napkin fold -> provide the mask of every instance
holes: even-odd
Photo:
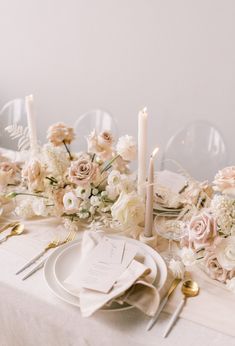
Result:
[[[147,276],[150,272],[150,268],[148,268],[142,263],[138,262],[137,258],[134,258],[129,265],[115,282],[111,290],[107,293],[100,292],[82,287],[79,281],[79,264],[65,281],[66,284],[74,294],[78,296],[80,300],[80,307],[82,316],[88,317],[107,304],[109,305],[114,300],[121,304],[127,303],[130,305],[134,306],[149,316],[153,316],[156,312],[160,302],[159,294],[157,288],[148,282]],[[93,250],[103,238],[106,234],[103,232],[88,231],[84,233],[82,242],[80,262],[83,266],[86,264],[86,258],[88,261]]]

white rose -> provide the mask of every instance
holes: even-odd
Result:
[[[128,135],[126,135],[119,138],[116,149],[118,154],[125,160],[128,161],[132,161],[135,159],[137,150],[135,141],[133,137]]]
[[[221,239],[215,250],[215,251],[217,258],[218,261],[222,268],[229,270],[235,269],[235,237],[233,236],[230,237]]]
[[[65,195],[63,197],[63,203],[65,211],[72,212],[76,211],[78,209],[79,205],[79,201],[75,193],[70,191],[70,192],[65,193]]]
[[[119,194],[119,190],[118,186],[113,186],[107,185],[106,188],[107,196],[110,200],[114,201],[118,196]]]
[[[46,205],[47,202],[46,201],[44,198],[41,198],[35,197],[33,201],[32,206],[33,211],[37,216],[41,216],[45,217],[48,216],[48,211]]]
[[[196,262],[196,257],[195,253],[192,248],[183,247],[180,251],[180,256],[184,265],[187,266],[191,266],[195,264]]]
[[[234,293],[235,293],[235,278],[234,276],[231,280],[227,280],[226,283],[226,287]]]
[[[122,225],[129,226],[135,226],[139,224],[144,221],[144,205],[141,198],[134,192],[128,194],[121,192],[121,193],[118,199],[113,205],[111,208],[111,211],[113,219],[119,221]]]
[[[126,193],[129,193],[135,190],[135,184],[133,180],[132,179],[127,177],[128,176],[123,175],[122,178],[119,189],[121,190],[119,191],[122,191]]]
[[[179,279],[183,279],[185,271],[185,269],[184,264],[180,261],[172,259],[171,259],[169,264],[169,268],[174,276],[174,277]]]

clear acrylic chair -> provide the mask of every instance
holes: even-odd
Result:
[[[14,150],[18,151],[17,144],[18,140],[12,140],[9,135],[5,130],[6,127],[14,124],[18,125],[22,125],[24,127],[28,126],[27,125],[27,118],[25,104],[25,100],[22,98],[16,99],[10,101],[4,105],[0,112],[0,147],[7,149]]]
[[[223,138],[221,134],[215,126],[205,121],[196,121],[183,128],[170,138],[163,153],[161,164],[161,170],[165,169],[178,172],[182,169],[184,170],[197,180],[201,181],[205,180],[212,181],[218,170],[228,165],[228,155],[226,146]]]
[[[73,150],[86,151],[87,149],[87,137],[94,129],[98,133],[105,131],[110,131],[116,139],[119,131],[118,130],[116,121],[110,113],[104,110],[98,109],[92,110],[87,112],[79,117],[75,122],[74,127],[76,135],[76,139],[73,144]]]

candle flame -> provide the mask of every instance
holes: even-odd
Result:
[[[152,159],[153,157],[154,159],[157,154],[159,150],[159,149],[157,146],[153,151],[151,155]]]

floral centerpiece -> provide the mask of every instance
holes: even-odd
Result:
[[[227,167],[217,173],[213,182],[214,193],[211,197],[210,204],[203,208],[197,210],[191,218],[185,222],[185,234],[181,242],[181,252],[183,261],[186,265],[191,264],[199,263],[211,278],[223,283],[235,292],[235,167]]]
[[[127,135],[120,137],[116,143],[111,133],[107,131],[100,133],[92,132],[87,139],[87,152],[71,152],[69,146],[75,138],[74,129],[62,123],[58,123],[49,127],[47,137],[49,142],[44,145],[28,160],[21,166],[8,161],[2,156],[0,166],[0,185],[2,198],[7,202],[14,197],[16,201],[15,213],[22,218],[30,218],[36,216],[46,217],[53,216],[60,217],[67,228],[79,229],[84,222],[91,225],[100,225],[121,231],[127,230],[131,227],[136,227],[144,221],[144,205],[142,200],[138,195],[136,191],[135,175],[131,174],[129,167],[130,162],[136,158],[136,145],[133,137]]]
[[[0,155],[0,215],[4,213],[11,202],[14,198],[14,213],[25,219],[37,216],[42,217],[60,217],[67,229],[78,230],[85,225],[95,229],[100,228],[121,232],[136,237],[143,231],[145,212],[145,206],[144,199],[137,192],[136,175],[130,171],[129,164],[135,159],[137,149],[133,137],[126,135],[119,138],[116,143],[111,133],[107,131],[100,133],[93,131],[87,138],[87,152],[74,152],[70,150],[70,145],[75,139],[74,129],[62,123],[58,123],[49,127],[47,136],[48,142],[42,146],[23,163],[12,162],[5,157]],[[211,278],[223,283],[235,292],[235,167],[227,167],[217,173],[212,186],[206,182],[199,182],[185,173],[187,183],[180,192],[175,193],[168,188],[155,183],[154,208],[157,218],[166,218],[167,222],[163,223],[163,228],[170,227],[178,225],[183,230],[180,245],[180,254],[182,259],[179,263],[172,261],[169,266],[176,276],[182,276],[184,265],[200,264]],[[20,138],[20,147],[25,142]]]

